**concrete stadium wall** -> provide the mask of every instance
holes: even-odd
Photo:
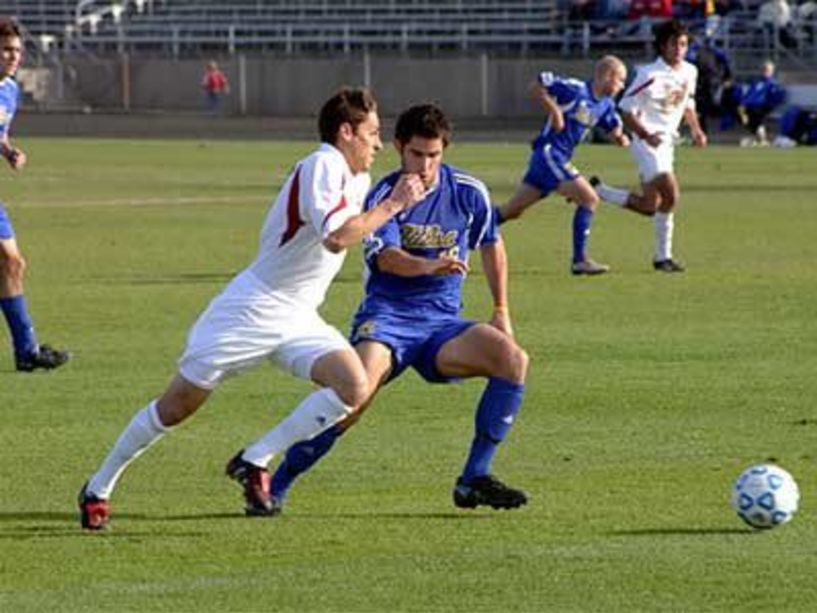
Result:
[[[499,118],[531,117],[541,114],[528,97],[527,86],[540,70],[548,70],[584,78],[590,75],[591,64],[586,61],[564,61],[524,59],[490,59],[486,57],[442,58],[373,57],[353,56],[338,58],[288,58],[253,56],[234,56],[218,62],[231,81],[232,92],[224,102],[224,113],[233,115],[293,117],[314,116],[323,100],[342,85],[365,85],[371,87],[378,97],[383,115],[395,115],[412,102],[438,100],[454,118],[494,117]],[[158,111],[198,111],[203,109],[203,95],[199,85],[204,61],[115,57],[103,60],[68,56],[64,60],[66,80],[75,103],[97,110]]]

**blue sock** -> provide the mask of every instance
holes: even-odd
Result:
[[[476,433],[462,475],[463,480],[467,482],[475,477],[489,474],[492,461],[498,446],[510,431],[514,418],[520,409],[525,389],[524,384],[518,384],[499,378],[490,378],[477,409],[476,416]]]
[[[282,463],[278,467],[271,480],[270,493],[280,501],[283,501],[290,487],[299,476],[311,468],[322,457],[327,454],[343,431],[337,424],[310,439],[298,443],[289,448]]]
[[[502,225],[505,221],[505,220],[502,215],[501,210],[499,206],[493,205],[495,206],[492,206],[493,213],[495,217],[497,225]]]
[[[7,298],[0,298],[0,306],[6,318],[12,337],[14,348],[15,356],[21,358],[27,357],[37,351],[37,342],[32,320],[27,309],[24,295],[18,295]]]
[[[586,260],[586,249],[589,238],[590,230],[594,213],[590,208],[579,205],[575,210],[573,220],[573,263],[580,262]]]

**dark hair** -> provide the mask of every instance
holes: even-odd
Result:
[[[318,125],[321,142],[335,144],[341,124],[349,123],[354,130],[365,120],[368,114],[377,110],[377,104],[375,98],[366,88],[351,88],[345,87],[340,90],[325,103],[319,113]]]
[[[421,104],[410,107],[398,117],[395,128],[395,138],[400,144],[405,144],[414,136],[431,139],[441,138],[445,147],[449,144],[452,131],[451,125],[443,110],[435,104]]]
[[[663,47],[670,39],[685,36],[689,37],[689,32],[686,25],[676,19],[671,19],[655,25],[653,29],[655,51],[660,55]]]
[[[22,37],[20,25],[13,18],[7,17],[0,17],[0,38],[4,39],[10,37]]]

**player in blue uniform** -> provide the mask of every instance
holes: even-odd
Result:
[[[352,341],[366,369],[372,392],[371,397],[344,421],[328,428],[316,437],[292,446],[271,480],[270,494],[276,505],[271,514],[278,512],[293,481],[322,457],[369,404],[379,388],[411,366],[430,383],[446,383],[469,377],[486,377],[488,382],[476,412],[476,432],[465,466],[453,489],[454,504],[465,509],[485,505],[495,508],[515,508],[527,503],[527,494],[504,484],[490,473],[493,456],[510,429],[523,400],[528,358],[512,337],[507,298],[507,268],[505,251],[485,185],[473,177],[441,162],[450,134],[448,119],[436,105],[414,105],[398,118],[394,143],[401,157],[402,170],[386,176],[370,191],[365,207],[372,208],[388,196],[402,173],[418,173],[427,191],[424,199],[397,216],[366,239],[364,246],[367,269],[366,294],[353,320]],[[479,323],[461,318],[461,291],[468,268],[468,253],[478,249],[495,307],[491,323]]]
[[[610,267],[595,262],[587,256],[587,245],[594,212],[599,200],[591,185],[570,162],[575,149],[591,129],[597,126],[608,132],[613,141],[622,146],[629,146],[629,138],[625,135],[613,98],[623,88],[626,78],[626,66],[616,56],[606,56],[596,63],[593,80],[587,82],[558,77],[549,72],[542,72],[533,86],[534,94],[548,116],[539,136],[534,140],[528,169],[516,191],[509,201],[499,208],[500,223],[518,218],[526,209],[555,191],[577,205],[573,219],[572,238],[573,250],[571,272],[576,275],[595,275],[607,272]]]
[[[38,368],[51,369],[58,367],[70,359],[67,352],[54,349],[47,345],[38,344],[24,296],[23,282],[26,263],[17,243],[11,221],[4,206],[0,202],[0,305],[11,333],[17,370],[29,372]],[[19,89],[14,77],[22,58],[23,50],[20,28],[16,22],[7,18],[0,18],[0,111],[0,153],[14,171],[24,168],[26,161],[25,153],[10,143],[9,130],[18,105]]]

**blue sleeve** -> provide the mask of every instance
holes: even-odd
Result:
[[[557,102],[561,104],[571,101],[576,97],[576,89],[575,85],[571,85],[570,81],[557,76],[549,72],[542,72],[539,76],[538,81]]]
[[[364,259],[369,268],[376,269],[377,256],[385,249],[391,247],[401,248],[401,238],[399,225],[395,217],[394,217],[374,232],[363,239]],[[368,193],[364,206],[364,210],[370,210],[386,198],[391,192],[393,186],[382,180]]]
[[[480,182],[479,186],[470,187],[468,191],[470,200],[470,208],[472,217],[469,229],[468,240],[468,250],[473,250],[483,245],[495,243],[499,238],[499,229],[487,189]]]

